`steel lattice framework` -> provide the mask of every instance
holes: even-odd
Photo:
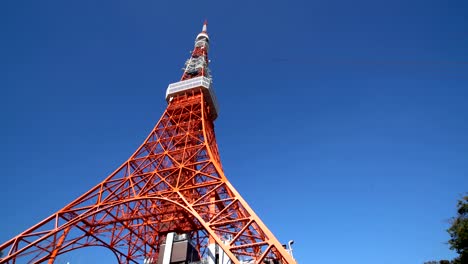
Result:
[[[0,263],[53,263],[58,255],[80,248],[92,246],[101,246],[109,249],[114,253],[119,263],[142,263],[145,258],[157,256],[161,243],[168,232],[189,233],[202,257],[207,254],[207,245],[214,242],[220,246],[233,263],[262,263],[269,260],[275,260],[290,264],[297,263],[293,259],[225,177],[220,160],[215,135],[213,122],[217,115],[217,110],[202,86],[181,91],[168,97],[168,106],[159,121],[145,141],[129,159],[103,181],[64,208],[0,246],[0,250],[5,254]],[[207,53],[209,40],[205,24],[202,32],[198,35],[192,57],[186,64],[182,81],[202,76],[209,78],[208,61]],[[190,64],[195,60],[197,65]]]

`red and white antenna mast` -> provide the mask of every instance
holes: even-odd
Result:
[[[181,80],[185,80],[197,77],[202,76],[209,78],[211,78],[208,66],[209,62],[208,58],[209,42],[209,37],[207,31],[207,21],[205,21],[203,25],[202,30],[197,36],[195,40],[195,44],[190,59],[186,61],[184,72],[182,76]]]
[[[219,109],[214,91],[212,87],[212,82],[211,73],[208,66],[210,62],[208,58],[209,44],[210,39],[207,30],[207,21],[205,21],[203,25],[202,30],[196,37],[193,50],[190,58],[186,61],[184,71],[179,82],[170,84],[166,92],[166,100],[169,102],[176,96],[184,93],[195,88],[202,88],[202,91],[209,106],[209,117],[213,120],[217,118]]]

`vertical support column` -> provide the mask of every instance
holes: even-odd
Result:
[[[215,243],[208,245],[209,255],[208,260],[208,264],[230,264],[232,263],[230,259],[220,246],[219,246]]]
[[[211,243],[208,246],[208,264],[218,264],[217,261],[216,257],[217,245],[214,243],[209,242]]]
[[[231,264],[231,261],[227,254],[225,253],[221,247],[217,246],[218,248],[219,260],[219,264]],[[226,240],[224,243],[226,244]]]
[[[170,264],[172,254],[172,250],[174,238],[174,232],[172,232],[167,234],[165,247],[164,249],[164,253],[163,260],[162,264]]]

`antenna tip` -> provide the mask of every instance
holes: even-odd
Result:
[[[208,23],[206,18],[203,24],[202,32],[207,32],[207,25]]]

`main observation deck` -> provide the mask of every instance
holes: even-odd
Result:
[[[184,93],[190,90],[194,89],[201,88],[206,100],[210,107],[214,111],[211,111],[212,119],[214,120],[218,117],[219,108],[215,94],[212,85],[211,79],[203,76],[198,77],[174,83],[171,83],[168,87],[166,91],[166,101],[169,102],[171,101],[171,98]]]

